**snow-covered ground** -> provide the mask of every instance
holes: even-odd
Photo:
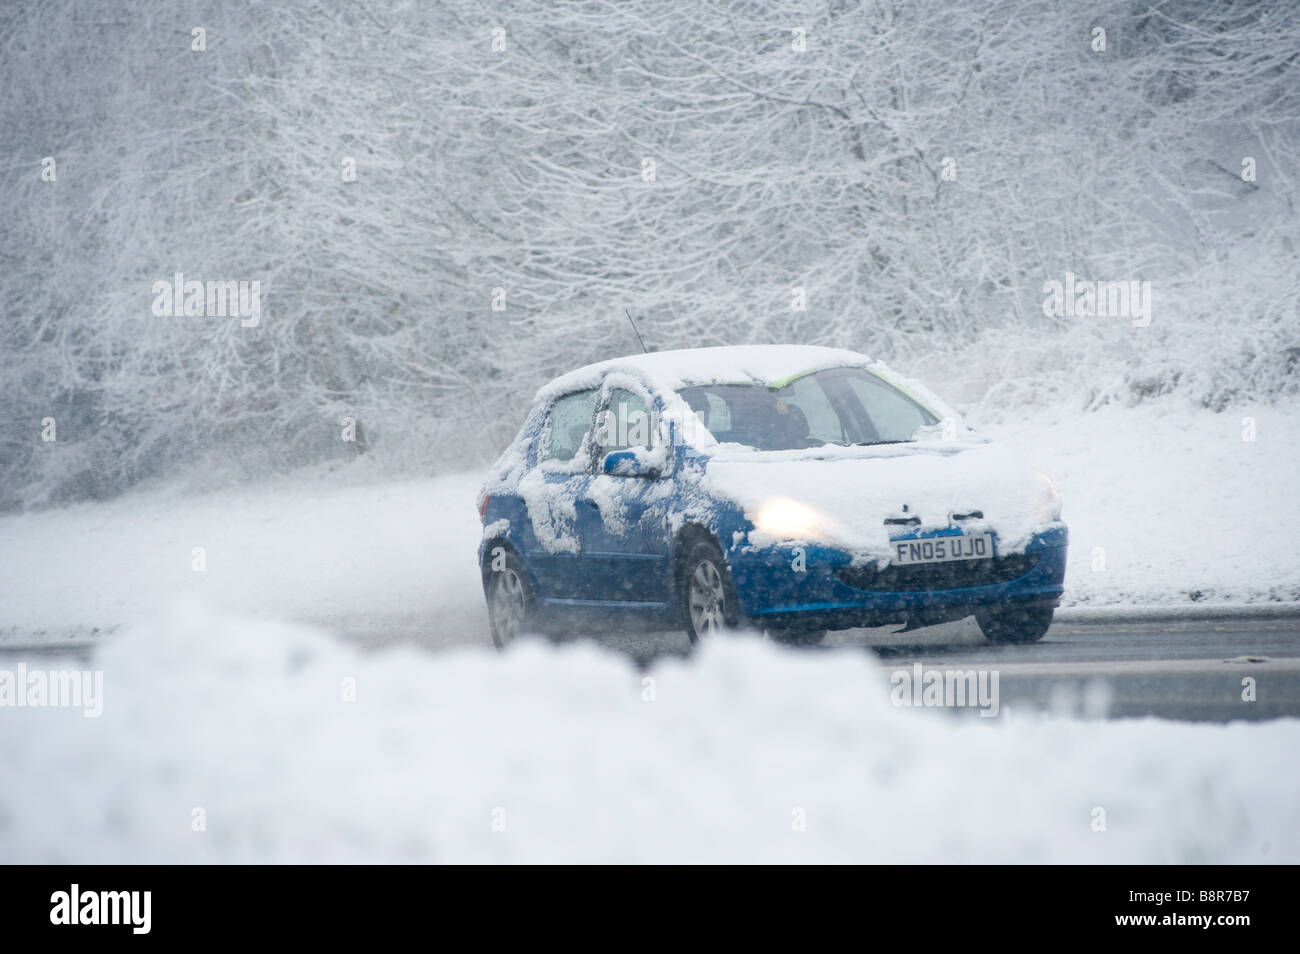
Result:
[[[12,862],[351,861],[1300,862],[1300,771],[1295,760],[1259,756],[1300,751],[1300,720],[1209,726],[1147,720],[1094,722],[1003,711],[1001,719],[956,718],[932,709],[894,707],[888,674],[865,654],[792,652],[755,639],[721,639],[688,661],[666,660],[642,674],[624,657],[587,644],[517,646],[504,655],[476,647],[431,654],[404,647],[369,653],[303,626],[218,620],[208,612],[181,612],[107,642],[94,659],[103,676],[103,714],[89,719],[76,709],[13,709],[0,713],[0,761],[11,784],[0,786],[0,857]]]
[[[1300,456],[1300,403],[1292,401],[1269,407],[1238,407],[1219,413],[1189,407],[1174,398],[1130,407],[1110,406],[1093,412],[1068,414],[1048,409],[1024,417],[977,423],[989,435],[1022,447],[1054,481],[1064,499],[1064,517],[1072,531],[1065,604],[1157,604],[1199,602],[1300,601],[1300,549],[1295,532],[1300,525],[1300,496],[1292,492]]]
[[[474,502],[477,473],[378,484],[343,485],[334,474],[318,473],[208,495],[140,490],[118,500],[0,518],[0,634],[13,638],[35,631],[49,632],[147,622],[179,596],[214,610],[344,627],[421,619],[438,632],[438,643],[486,642],[485,618],[474,555],[480,529]],[[985,423],[981,429],[1025,452],[1059,486],[1072,536],[1066,604],[1300,601],[1300,552],[1296,545],[1300,496],[1291,492],[1300,441],[1300,405],[1245,409],[1216,414],[1168,401],[1131,408],[1111,408],[1065,417],[1045,411],[1037,416]],[[1241,439],[1245,417],[1254,418],[1254,441]]]
[[[486,641],[486,620],[475,556],[480,526],[474,500],[480,478],[475,473],[376,485],[332,486],[327,474],[204,495],[139,492],[112,502],[0,519],[0,631],[21,636],[24,631],[61,631],[147,621],[178,598],[220,612],[347,625],[365,619],[381,628],[385,621],[423,618],[439,628],[439,642]]]

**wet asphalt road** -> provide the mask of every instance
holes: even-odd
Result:
[[[1129,718],[1150,716],[1191,721],[1224,722],[1300,716],[1300,618],[1252,620],[1186,620],[1148,623],[1094,622],[1056,623],[1040,643],[1017,646],[993,645],[984,639],[973,619],[901,633],[896,626],[831,633],[823,645],[807,651],[873,654],[891,675],[902,669],[913,673],[918,662],[924,670],[997,671],[1001,709],[1031,708],[1084,717]],[[635,638],[603,637],[598,641],[628,653],[643,664],[652,665],[656,655],[684,653],[689,647],[678,633]]]
[[[1023,646],[995,646],[986,643],[972,624],[954,624],[946,635],[932,631],[881,638],[872,631],[859,645],[870,648],[890,670],[921,663],[924,668],[998,670],[1002,707],[1032,706],[1065,713],[1119,718],[1151,716],[1187,720],[1222,722],[1300,716],[1300,619],[1276,620],[1192,621],[1120,624],[1116,623],[1056,624],[1040,643]],[[844,649],[855,645],[854,634],[839,644]]]
[[[896,626],[831,633],[823,645],[798,652],[873,654],[890,675],[903,670],[997,671],[1001,710],[1044,709],[1066,715],[1114,718],[1155,717],[1210,722],[1300,717],[1300,618],[1145,622],[1063,622],[1055,624],[1041,642],[1022,646],[989,645],[971,619],[901,634]],[[414,645],[432,651],[471,646],[488,647],[484,621],[476,614],[437,620],[407,617],[319,621],[345,639],[375,652],[391,645]],[[0,633],[0,666],[63,655],[93,662],[96,645],[117,635],[110,630],[60,634]],[[680,632],[632,636],[608,635],[589,638],[648,667],[663,656],[685,656],[690,648]]]

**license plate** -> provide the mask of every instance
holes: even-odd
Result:
[[[912,565],[976,559],[988,559],[994,557],[992,533],[981,533],[936,538],[890,541],[894,551],[892,562],[896,565]]]

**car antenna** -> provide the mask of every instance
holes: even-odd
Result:
[[[625,307],[625,312],[636,336],[643,353],[649,353],[647,348],[646,348],[629,310]]]

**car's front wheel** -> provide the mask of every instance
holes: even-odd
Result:
[[[529,632],[533,617],[534,604],[532,591],[522,562],[515,553],[507,551],[503,565],[498,569],[490,570],[485,586],[491,635],[494,645],[502,649],[511,643],[520,635]]]
[[[728,628],[734,628],[739,622],[739,608],[728,566],[720,549],[712,541],[700,540],[691,546],[682,564],[679,584],[684,606],[687,634],[692,644]]]
[[[976,620],[986,638],[993,643],[1027,643],[1040,640],[1050,628],[1054,612],[1052,607],[1010,605],[1001,607],[981,609],[976,612]]]

